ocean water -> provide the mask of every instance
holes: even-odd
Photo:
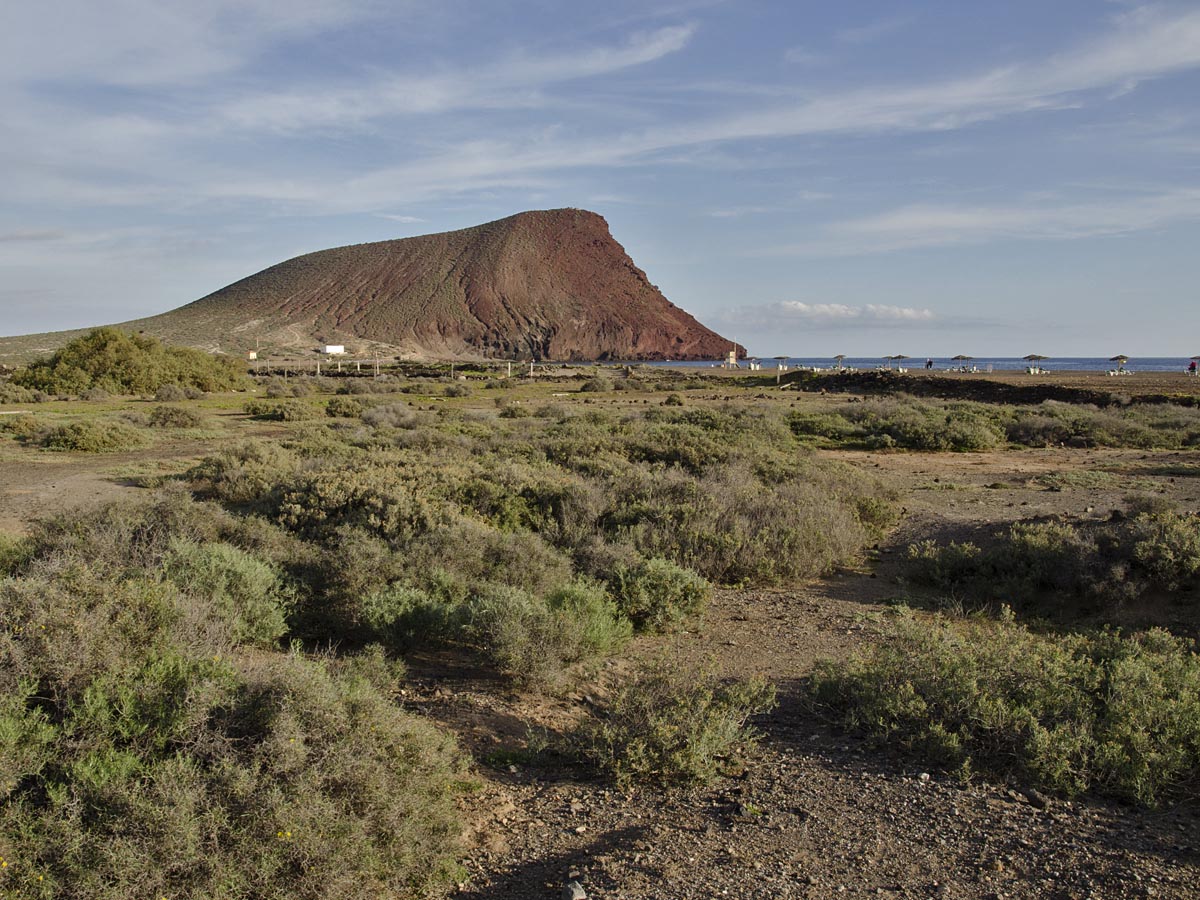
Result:
[[[1001,358],[981,357],[964,362],[955,361],[945,358],[933,357],[934,371],[943,371],[965,365],[981,372],[991,371],[1023,371],[1031,364],[1020,358]],[[1106,358],[1052,358],[1040,362],[1040,367],[1047,371],[1085,371],[1102,372],[1117,368],[1117,364]],[[1184,372],[1190,360],[1179,357],[1155,357],[1151,358],[1131,358],[1124,367],[1135,372]],[[834,358],[787,358],[783,362],[789,368],[801,367],[829,369],[838,367]],[[888,367],[889,361],[879,358],[846,358],[842,366],[862,371]],[[718,365],[718,361],[648,363],[652,365],[707,368]],[[889,363],[893,369],[898,365],[910,370],[923,369],[925,357]],[[773,370],[780,364],[775,358],[757,358],[764,370]],[[746,369],[746,361],[741,362],[742,367]]]

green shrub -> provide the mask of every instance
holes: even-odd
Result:
[[[195,428],[201,426],[204,422],[204,416],[194,411],[183,407],[159,405],[153,408],[146,419],[151,426],[171,428]]]
[[[648,559],[631,568],[620,568],[612,575],[611,588],[618,610],[630,620],[639,631],[656,632],[668,631],[702,613],[710,593],[710,586],[702,577],[665,559]]]
[[[159,402],[180,402],[186,400],[187,396],[182,386],[174,383],[168,383],[160,386],[155,392],[154,399]]]
[[[533,412],[529,408],[518,403],[506,403],[500,407],[499,414],[499,418],[510,419],[527,418],[533,416]]]
[[[378,428],[393,428],[400,429],[414,427],[418,422],[417,414],[409,405],[403,402],[398,401],[368,409],[362,415],[362,420],[368,425]]]
[[[247,381],[241,361],[232,358],[215,356],[192,348],[166,346],[150,336],[124,333],[115,328],[107,327],[95,330],[68,343],[50,357],[33,363],[12,375],[12,383],[17,386],[59,394],[81,394],[90,388],[100,388],[116,394],[152,394],[165,385],[191,386],[206,391],[228,390],[243,386]]]
[[[564,626],[576,633],[578,642],[586,656],[608,656],[622,648],[632,635],[632,625],[602,585],[584,580],[580,580],[551,591],[545,599],[549,609],[557,615]]]
[[[462,611],[462,633],[465,638],[485,651],[502,670],[527,683],[537,685],[551,684],[563,675],[563,666],[580,658],[577,635],[562,627],[562,617],[556,616],[543,601],[520,589],[504,585],[482,585],[474,592]]]
[[[417,896],[434,890],[453,873],[460,825],[454,803],[461,759],[449,740],[424,719],[402,712],[365,672],[378,679],[379,665],[317,663],[284,654],[240,656],[182,606],[169,586],[141,580],[91,583],[81,571],[69,591],[38,581],[0,583],[0,616],[20,629],[0,636],[0,829],[7,883],[89,900],[130,896]]]
[[[823,663],[814,674],[811,687],[815,702],[842,725],[903,747],[965,778],[977,770],[998,777],[1016,777],[1030,785],[1070,795],[1094,790],[1151,805],[1200,778],[1200,662],[1191,643],[1159,630],[1129,637],[1109,632],[1093,636],[1034,634],[1007,616],[999,621],[931,622],[900,615],[891,638],[850,663]]]
[[[570,407],[562,403],[548,403],[540,405],[532,410],[532,416],[542,419],[562,420],[569,417],[571,413]],[[504,416],[503,409],[500,414]]]
[[[842,413],[856,425],[859,433],[868,445],[885,441],[890,445],[908,449],[928,451],[974,451],[990,449],[1003,441],[1005,437],[1002,426],[995,418],[994,411],[981,404],[957,403],[938,405],[912,400],[899,401],[881,400],[861,404]]]
[[[417,475],[395,468],[362,466],[303,472],[278,486],[277,520],[286,527],[311,537],[320,536],[342,526],[358,527],[397,544],[404,544],[428,530],[432,522],[432,508]]]
[[[271,402],[264,400],[251,400],[244,403],[244,411],[253,418],[271,421],[280,421],[287,422],[302,421],[314,418],[317,414],[316,410],[308,404],[298,400],[284,400],[276,402]]]
[[[683,397],[677,393],[670,393],[663,399],[663,406],[680,407],[684,405]]]
[[[150,500],[126,501],[87,511],[71,511],[33,522],[28,540],[34,561],[40,566],[79,564],[106,576],[121,578],[144,569],[157,573],[173,540],[188,540],[201,544],[220,539],[224,531],[231,530],[232,519],[215,504],[197,502],[179,486],[173,485],[155,494]]]
[[[754,741],[755,734],[747,725],[750,718],[775,706],[775,688],[760,681],[723,683],[711,674],[660,663],[642,669],[615,693],[602,718],[587,721],[573,736],[574,750],[585,759],[613,775],[619,783],[646,781],[670,784],[711,782],[719,772],[721,761],[741,746]]]
[[[362,415],[364,408],[361,401],[352,397],[339,395],[332,398],[326,403],[326,416],[333,417],[357,418]]]
[[[262,510],[273,509],[278,501],[278,495],[286,481],[299,467],[300,461],[296,455],[274,443],[263,441],[253,441],[220,450],[215,454],[204,459],[187,473],[202,493],[206,493],[224,502],[242,506],[251,506]]]
[[[403,650],[415,646],[430,646],[445,642],[453,638],[460,629],[459,610],[453,605],[423,590],[394,584],[367,596],[361,606],[361,623],[369,632],[372,639],[393,650]]]
[[[452,398],[462,398],[470,396],[471,391],[469,386],[463,383],[455,383],[446,386],[443,392],[445,397]]]
[[[8,404],[40,402],[37,395],[44,399],[48,399],[45,394],[19,386],[6,379],[0,379],[0,404]]]
[[[1118,409],[1050,401],[1034,406],[1013,406],[968,402],[937,403],[900,396],[850,405],[829,413],[794,412],[788,422],[797,436],[815,435],[868,448],[897,448],[931,451],[969,451],[987,449],[1005,441],[1031,446],[1053,445],[1170,448],[1193,446],[1200,438],[1200,411],[1168,405],[1134,404]]]
[[[1069,522],[1015,523],[1000,538],[983,549],[973,544],[923,542],[909,547],[907,575],[912,580],[956,595],[1026,607],[1042,596],[1083,598],[1118,603],[1136,597],[1152,587],[1173,593],[1192,585],[1200,573],[1200,518],[1163,509],[1140,512],[1109,522]]]
[[[265,396],[269,399],[303,398],[311,393],[309,385],[301,379],[288,380],[275,377],[268,380],[265,384]]]
[[[683,423],[653,424],[640,430],[625,442],[625,451],[629,459],[640,462],[657,463],[680,468],[695,474],[701,474],[729,460],[730,453],[719,432],[714,433],[699,426]]]
[[[279,572],[246,552],[223,542],[200,544],[180,539],[174,539],[163,561],[163,574],[183,592],[204,597],[228,623],[233,641],[267,647],[273,647],[287,630],[286,619],[291,602]]]
[[[11,575],[24,563],[29,559],[33,551],[31,544],[25,539],[0,532],[0,578]]]
[[[114,420],[85,420],[54,427],[48,430],[41,439],[42,446],[53,451],[70,451],[94,453],[123,451],[137,449],[145,445],[146,441],[138,431],[125,423]]]
[[[28,440],[37,434],[41,427],[35,416],[22,414],[0,417],[0,433],[8,434],[19,440]]]
[[[586,379],[580,387],[580,392],[610,392],[614,390],[614,383],[611,378],[603,375],[597,375]]]
[[[789,415],[787,422],[790,429],[798,436],[817,436],[838,439],[846,438],[854,434],[854,429],[850,422],[839,414],[794,412]]]
[[[1196,516],[1168,512],[1155,515],[1136,516],[1132,524],[1132,560],[1152,583],[1168,591],[1175,591],[1194,581],[1200,570],[1200,519]]]
[[[600,519],[606,534],[630,540],[643,555],[668,558],[716,582],[766,584],[824,574],[856,557],[865,543],[895,517],[893,495],[877,483],[833,464],[785,463],[776,471],[754,468],[739,460],[711,468],[700,478],[676,471],[652,472],[629,468],[614,476],[609,508]]]
[[[538,535],[524,530],[501,530],[471,519],[443,516],[436,527],[431,527],[409,544],[406,554],[406,566],[418,585],[428,587],[427,573],[436,573],[439,579],[455,582],[464,594],[475,584],[494,583],[515,587],[539,597],[572,580],[570,560]]]

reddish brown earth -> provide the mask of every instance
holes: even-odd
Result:
[[[604,217],[578,208],[527,212],[469,229],[320,251],[285,261],[169,313],[122,324],[171,342],[227,351],[242,351],[259,347],[270,352],[309,350],[324,342],[347,345],[348,350],[425,357],[481,357],[598,360],[719,359],[735,346],[668,301],[612,236]],[[38,336],[31,347],[42,350],[69,340],[72,333]],[[14,356],[29,340],[0,340],[0,356]]]

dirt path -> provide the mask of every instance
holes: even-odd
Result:
[[[181,472],[213,451],[218,442],[207,440],[162,440],[150,448],[130,452],[97,454],[59,453],[8,444],[0,449],[0,533],[18,534],[25,532],[33,519],[69,510],[85,510],[144,491],[140,476]],[[237,439],[277,435],[281,428],[255,423],[239,426]]]
[[[91,460],[82,463],[77,459],[6,460],[0,464],[0,533],[22,533],[31,519],[68,509],[87,509],[118,498],[132,490],[129,486],[120,483],[104,469],[97,468]],[[110,465],[117,462],[110,457],[105,462]]]

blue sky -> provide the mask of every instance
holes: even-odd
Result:
[[[572,206],[595,210],[669,299],[761,355],[936,355],[1193,355],[1200,346],[1200,4],[1081,0],[976,2],[639,2],[283,0],[43,0],[6,9],[0,44],[0,334],[40,331],[122,320],[174,308],[284,258],[321,248],[460,228],[527,209]]]

